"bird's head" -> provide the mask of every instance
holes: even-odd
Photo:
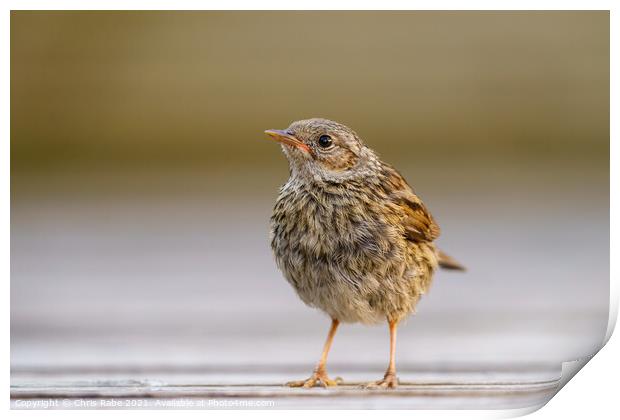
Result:
[[[345,180],[372,170],[373,165],[377,160],[373,152],[363,144],[358,135],[350,128],[342,124],[330,120],[319,118],[314,118],[293,122],[286,130],[266,130],[265,133],[275,140],[281,143],[283,151],[288,159],[292,175],[300,177],[309,177],[316,180],[333,181]]]

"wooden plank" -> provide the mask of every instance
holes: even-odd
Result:
[[[374,378],[378,373],[360,369],[350,370],[336,369],[352,379],[335,388],[294,389],[283,386],[279,379],[296,378],[292,374],[305,369],[299,366],[286,375],[280,367],[263,367],[249,372],[214,368],[208,372],[199,368],[192,372],[182,369],[176,372],[172,369],[165,371],[154,369],[141,371],[152,379],[141,377],[134,372],[83,370],[75,369],[68,372],[53,369],[39,372],[18,369],[12,373],[11,394],[11,407],[16,409],[39,408],[45,405],[49,408],[269,408],[490,408],[502,409],[520,408],[543,404],[556,392],[559,381],[559,369],[550,366],[521,370],[492,370],[482,367],[475,369],[471,366],[460,369],[453,367],[449,370],[427,371],[402,370],[401,378],[418,378],[418,380],[403,380],[400,387],[394,390],[370,390],[362,388],[362,384]]]

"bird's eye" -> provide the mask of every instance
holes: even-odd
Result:
[[[326,135],[321,135],[318,141],[319,146],[323,148],[326,148],[332,145],[332,140],[330,136]]]

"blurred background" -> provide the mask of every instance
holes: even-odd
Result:
[[[287,127],[293,120],[321,116],[353,127],[382,158],[396,166],[423,198],[442,227],[441,247],[468,266],[467,273],[438,272],[432,289],[399,333],[398,362],[414,366],[486,364],[516,365],[565,361],[591,354],[600,346],[607,326],[609,289],[609,13],[603,12],[11,12],[11,361],[13,370],[85,366],[223,366],[298,365],[307,374],[317,359],[329,324],[327,317],[303,305],[276,269],[268,243],[268,220],[280,185],[288,178],[287,164],[277,145],[265,139],[264,129]],[[376,366],[378,376],[387,362],[387,327],[343,327],[333,346],[331,363]]]

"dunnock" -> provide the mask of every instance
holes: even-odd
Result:
[[[319,363],[309,379],[286,384],[293,387],[332,386],[338,383],[329,378],[326,371],[326,359],[339,322],[369,324],[387,320],[390,332],[390,354],[388,368],[382,380],[370,383],[368,387],[394,388],[398,383],[395,366],[396,331],[398,322],[413,312],[420,297],[429,289],[434,270],[439,266],[451,269],[464,269],[459,263],[436,248],[433,242],[440,234],[439,227],[426,207],[400,174],[391,166],[381,161],[372,149],[366,146],[355,132],[344,125],[325,119],[316,118],[294,122],[285,130],[267,130],[266,134],[281,143],[290,167],[290,177],[280,191],[271,219],[271,244],[277,264],[302,301],[327,313],[333,320]]]

